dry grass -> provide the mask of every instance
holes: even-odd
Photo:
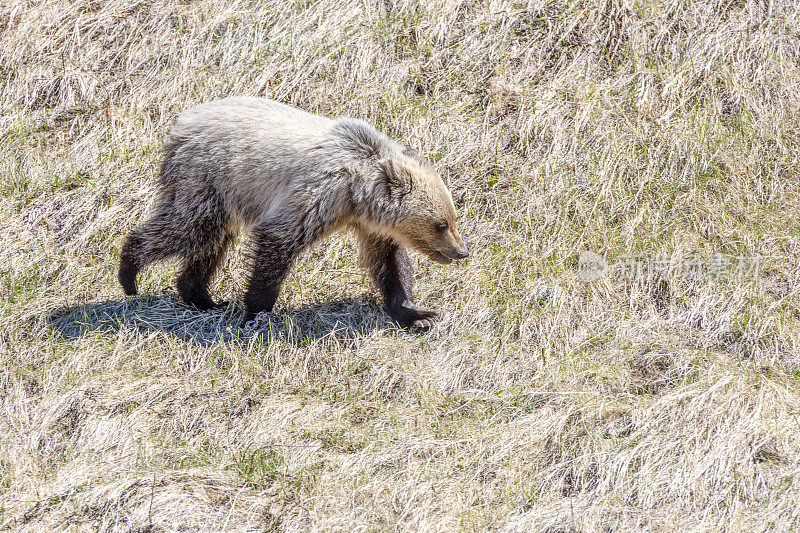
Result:
[[[472,2],[456,1],[310,2],[9,1],[0,5],[0,322],[0,530],[269,530],[740,531],[800,529],[800,13],[791,0]],[[439,330],[418,337],[393,329],[356,264],[354,241],[346,236],[322,244],[304,257],[284,288],[276,312],[250,328],[241,327],[238,308],[206,314],[182,307],[171,288],[173,264],[150,269],[140,282],[146,296],[126,300],[114,280],[121,236],[142,218],[152,197],[164,131],[182,108],[233,93],[266,95],[320,113],[361,117],[429,154],[454,191],[472,258],[466,265],[445,267],[418,259],[418,292],[422,302],[446,310]],[[719,278],[674,272],[632,280],[609,276],[587,284],[577,277],[578,252],[597,251],[613,262],[628,254],[667,256],[690,252],[763,257],[759,275]],[[235,296],[244,276],[235,256],[215,285],[217,295]]]

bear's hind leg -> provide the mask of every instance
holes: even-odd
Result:
[[[176,221],[177,217],[172,208],[166,202],[156,207],[154,214],[144,223],[133,230],[126,239],[121,251],[118,279],[126,295],[137,295],[136,277],[139,271],[148,265],[156,261],[167,259],[182,252],[185,247],[184,240],[180,230],[176,231]]]
[[[208,293],[208,284],[220,263],[235,234],[229,230],[227,216],[218,199],[212,195],[196,195],[188,201],[177,202],[173,190],[166,189],[152,216],[144,223],[131,232],[122,248],[119,272],[119,280],[126,294],[131,295],[136,294],[136,276],[141,269],[151,263],[177,256],[183,258],[183,269],[177,281],[178,292],[184,301],[201,309],[206,309],[215,306]]]
[[[358,231],[362,263],[367,269],[381,294],[385,308],[390,317],[403,327],[415,330],[425,330],[431,328],[438,320],[439,315],[436,311],[425,309],[414,304],[412,291],[413,283],[413,273],[409,256],[404,248],[392,240],[384,237]]]
[[[227,250],[235,238],[234,232],[226,231],[221,239],[214,234],[205,236],[206,240],[203,247],[192,254],[184,256],[182,271],[177,280],[176,285],[179,294],[185,302],[201,310],[228,305],[224,302],[215,305],[208,291],[209,283],[223,259]]]
[[[140,260],[141,255],[138,251],[142,245],[142,239],[135,229],[127,238],[124,244],[121,252],[118,279],[126,295],[131,296],[137,294],[136,278],[139,271],[142,267]]]
[[[246,311],[245,316],[245,322],[252,320],[261,311],[271,311],[277,299],[281,285],[285,278],[295,258],[305,246],[309,239],[284,234],[270,224],[263,224],[251,235],[251,243],[250,260],[252,269],[244,299]]]

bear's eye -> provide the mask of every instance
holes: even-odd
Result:
[[[446,231],[449,227],[448,223],[446,222],[439,222],[441,223],[437,223],[435,227],[438,232],[442,233]]]

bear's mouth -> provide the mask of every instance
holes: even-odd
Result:
[[[435,261],[442,264],[449,264],[454,260],[450,258],[439,251],[435,251],[430,254],[431,258]]]

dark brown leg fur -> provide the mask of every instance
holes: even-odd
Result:
[[[179,294],[184,301],[199,309],[204,310],[227,305],[226,301],[215,304],[208,291],[208,286],[212,278],[234,238],[233,234],[227,233],[220,242],[209,241],[207,251],[201,254],[185,256],[183,260],[183,269],[177,280],[176,284]]]
[[[136,276],[141,269],[153,262],[176,256],[183,256],[183,270],[177,281],[178,292],[184,301],[201,309],[215,307],[207,288],[210,280],[233,239],[234,235],[226,229],[227,221],[221,208],[214,197],[198,198],[183,205],[181,214],[173,206],[174,198],[166,195],[151,217],[128,236],[122,250],[119,273],[119,280],[126,294],[131,295],[136,294]]]
[[[395,242],[387,238],[359,233],[361,245],[361,256],[362,262],[369,272],[383,299],[384,306],[388,314],[402,327],[417,330],[425,330],[433,326],[438,319],[438,315],[436,311],[424,309],[414,304],[412,291],[413,281],[413,273],[409,257],[405,249]]]
[[[256,229],[251,236],[251,248],[250,257],[252,269],[244,299],[246,311],[245,316],[245,322],[252,320],[261,311],[271,311],[277,299],[281,285],[289,271],[295,258],[305,246],[307,240],[300,237],[295,238],[285,235],[270,225],[266,224]]]
[[[176,232],[177,216],[168,206],[162,204],[157,206],[153,215],[144,223],[132,231],[127,238],[122,248],[118,278],[126,295],[137,295],[136,276],[140,270],[155,261],[167,259],[180,253],[185,245],[182,238]]]
[[[123,246],[121,253],[120,265],[118,273],[118,279],[123,288],[125,294],[130,296],[137,294],[136,276],[141,268],[138,259],[139,255],[138,251],[142,245],[140,237],[135,230],[127,238]]]

